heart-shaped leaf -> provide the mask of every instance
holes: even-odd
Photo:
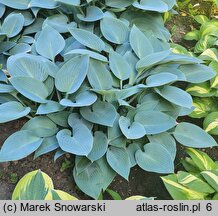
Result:
[[[158,134],[166,131],[170,129],[176,125],[176,123],[175,119],[168,115],[161,112],[155,111],[141,111],[136,114],[134,119],[137,123],[138,122],[143,125],[147,134]]]
[[[108,164],[105,158],[106,157],[103,157],[97,161],[93,163],[86,169],[83,172],[79,174],[77,173],[75,167],[73,171],[74,179],[79,188],[84,192],[95,199],[98,199],[99,196],[102,191],[102,190],[106,190],[113,180],[116,174],[113,170]]]
[[[91,151],[88,155],[89,160],[93,161],[97,161],[99,159],[104,156],[107,151],[108,145],[108,141],[107,137],[104,133],[100,131],[96,131],[94,135],[94,138],[93,147]]]
[[[93,107],[84,107],[80,109],[80,112],[83,117],[84,118],[89,121],[94,123],[111,127],[113,127],[114,122],[116,118],[117,114],[115,107],[111,104],[107,102],[98,101],[91,106]]]
[[[104,37],[109,41],[116,44],[121,44],[128,41],[130,31],[128,27],[125,23],[118,19],[110,17],[105,17],[101,20],[100,25],[101,31]],[[110,28],[107,27],[110,26]],[[113,31],[110,30],[113,29]]]
[[[24,116],[28,115],[31,110],[29,107],[24,107],[21,103],[14,101],[9,101],[11,102],[7,102],[0,105],[0,123],[4,123],[7,122],[24,117]]]
[[[47,103],[41,104],[38,108],[36,114],[38,115],[42,115],[56,112],[64,110],[65,107],[64,107],[57,102],[55,101],[47,101]]]
[[[175,130],[174,135],[177,141],[182,144],[189,147],[199,148],[203,148],[217,146],[217,144],[213,137],[206,133],[204,130],[197,126],[189,123],[183,122],[179,124],[178,124]]]
[[[146,133],[146,131],[143,125],[137,122],[133,122],[132,125],[130,119],[125,117],[121,116],[119,120],[119,125],[122,132],[128,140],[129,139],[138,139],[143,137]]]
[[[5,19],[3,23],[1,28],[1,32],[5,33],[9,38],[11,38],[17,35],[18,34],[19,34],[23,27],[24,23],[24,17],[20,12],[19,14],[15,13],[12,13],[8,15]]]
[[[90,62],[88,71],[88,75],[87,75],[89,82],[93,89],[102,90],[107,90],[112,88],[113,81],[112,78],[111,74],[107,69],[105,65],[101,62],[96,60],[90,59]]]
[[[154,143],[149,143],[144,146],[144,153],[142,150],[138,150],[135,155],[137,164],[143,169],[150,172],[165,173],[173,173],[174,171],[174,167],[173,160],[170,154],[166,149],[166,148],[158,144]]]
[[[176,104],[177,105],[182,107],[191,108],[193,103],[192,98],[189,94],[181,89],[178,88],[173,86],[166,86],[161,89],[156,89],[156,92],[164,98],[172,103]]]
[[[111,146],[108,149],[106,157],[109,164],[116,172],[127,180],[128,180],[129,175],[130,171],[130,162],[127,150],[123,148],[119,148]]]
[[[151,54],[152,52],[153,54],[153,48],[151,43],[148,38],[147,38],[143,32],[142,32],[134,25],[131,30],[130,35],[130,44],[132,48],[136,54],[140,59],[145,57],[146,56]]]
[[[116,77],[121,80],[125,80],[128,79],[132,71],[132,70],[129,64],[128,63],[119,53],[111,51],[109,55],[110,66],[111,70]]]
[[[77,17],[81,20],[85,22],[92,22],[102,19],[104,16],[104,14],[102,10],[98,7],[94,6],[89,6],[88,8],[87,6],[86,15],[82,14],[77,14]]]
[[[147,78],[146,83],[148,87],[153,87],[162,86],[178,80],[178,77],[176,75],[169,73],[160,73],[158,74],[152,75]]]
[[[89,61],[89,57],[85,55],[83,56],[78,56],[73,58],[65,63],[57,73],[55,79],[55,85],[58,90],[62,92],[66,92],[67,94],[71,94],[77,91],[83,82],[87,74],[88,70]]]
[[[28,77],[13,77],[15,78],[11,78],[10,81],[15,89],[27,98],[33,101],[40,103],[47,103],[47,101],[46,99],[49,95],[48,90],[44,83],[34,78]]]
[[[9,72],[12,77],[31,77],[37,79],[41,81],[45,81],[48,76],[47,69],[48,68],[44,65],[48,62],[47,61],[44,57],[27,54],[19,54],[9,57],[8,61],[7,62],[7,68]]]
[[[43,139],[36,136],[30,131],[25,130],[21,130],[21,131],[16,132],[9,137],[7,138],[2,147],[0,153],[0,162],[14,161],[19,160],[29,155],[33,152],[40,146],[43,141]]]
[[[58,142],[60,147],[63,151],[68,152],[73,154],[82,156],[82,155],[86,156],[91,152],[93,145],[93,137],[91,132],[85,125],[81,124],[76,124],[73,129],[73,133],[69,130],[68,129],[64,129],[58,132],[57,136]]]
[[[49,137],[55,135],[58,131],[57,125],[47,117],[45,116],[39,116],[31,119],[22,127],[22,130],[27,130],[32,132],[35,136],[42,137]]]
[[[99,37],[92,33],[88,31],[82,29],[74,28],[73,29],[69,29],[70,32],[76,40],[85,46],[100,52],[105,49],[105,45],[104,43]]]
[[[35,159],[40,156],[48,153],[52,151],[53,151],[59,147],[59,146],[56,136],[52,136],[50,137],[44,138],[42,143],[39,148],[35,151],[34,158]]]
[[[37,52],[41,55],[45,57],[54,61],[55,58],[57,54],[58,54],[63,50],[65,46],[65,42],[64,38],[60,35],[58,31],[49,26],[45,26],[47,27],[44,27],[39,36],[35,44]],[[46,41],[45,39],[46,37]]]
[[[76,96],[74,101],[72,101],[68,99],[62,99],[60,102],[61,105],[68,107],[82,107],[89,106],[96,102],[97,98],[96,94],[93,93],[89,91],[86,91],[82,92],[77,95]]]

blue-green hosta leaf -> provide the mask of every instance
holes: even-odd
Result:
[[[0,53],[3,53],[14,47],[16,44],[15,42],[8,41],[4,41],[0,43]]]
[[[92,130],[93,126],[93,124],[86,120],[78,113],[71,113],[68,118],[68,125],[72,128],[74,128],[74,125],[79,124],[83,124],[87,126],[88,128],[88,129]]]
[[[72,133],[70,130],[66,129],[64,129],[58,132],[57,134],[57,138],[60,148],[64,151],[73,154],[81,156],[86,156],[91,152],[93,145],[93,137],[91,132],[85,125],[81,124],[76,124],[78,125],[75,125]]]
[[[215,192],[215,190],[208,184],[200,178],[187,172],[181,171],[177,173],[178,183],[179,183],[189,188],[190,189],[197,191],[197,192],[206,193],[210,194]]]
[[[137,62],[136,67],[137,69],[140,73],[151,68],[158,63],[168,56],[171,52],[172,51],[166,50],[168,51],[164,51],[152,53],[151,54],[146,56]]]
[[[142,143],[139,143],[135,142],[130,144],[129,145],[127,148],[128,153],[130,161],[130,167],[135,167],[133,166],[137,165],[137,163],[135,157],[135,153],[139,150],[141,150],[143,146]]]
[[[36,51],[41,55],[45,57],[54,61],[55,58],[57,54],[58,54],[63,50],[65,46],[65,42],[64,38],[60,35],[58,31],[49,26],[46,26],[41,32],[39,35],[35,44],[36,46]],[[46,37],[46,41],[45,39]]]
[[[2,25],[1,32],[6,34],[9,38],[11,38],[15,36],[20,33],[20,32],[22,29],[24,25],[24,16],[21,14],[9,14],[5,19]]]
[[[124,148],[119,148],[112,146],[111,145],[108,149],[106,156],[107,157],[107,161],[113,170],[116,171],[116,172],[127,180],[128,180],[129,175],[130,171],[130,162],[128,153],[126,149]]]
[[[106,65],[101,62],[96,60],[90,59],[89,67],[87,76],[88,78],[88,80],[93,89],[102,90],[108,90],[112,88],[113,80],[111,74],[106,67]]]
[[[99,101],[98,101],[91,106],[93,107],[84,107],[80,109],[80,112],[83,117],[84,118],[89,121],[94,123],[111,127],[113,127],[114,122],[116,118],[117,114],[115,107],[111,104],[107,102]]]
[[[88,155],[87,158],[93,162],[100,159],[100,158],[104,156],[107,151],[108,147],[108,141],[107,137],[104,133],[100,131],[96,131],[94,135],[94,138],[93,147],[91,151]]]
[[[199,148],[203,148],[217,146],[217,144],[213,137],[206,133],[204,130],[197,126],[189,123],[183,122],[179,124],[178,124],[175,130],[174,135],[174,136],[178,142],[186,146],[190,147]]]
[[[213,69],[207,66],[199,64],[194,64],[192,65],[183,65],[179,67],[179,71],[180,69],[185,75],[188,82],[195,83],[201,83],[211,79],[212,78],[216,75],[215,71],[213,71]]]
[[[24,117],[24,116],[28,115],[31,110],[29,107],[22,107],[24,106],[20,103],[15,101],[10,101],[12,102],[7,102],[0,105],[0,123],[4,123],[7,122]]]
[[[153,54],[153,47],[150,41],[149,40],[142,31],[141,31],[134,25],[131,30],[130,35],[130,44],[135,53],[140,59],[145,57],[146,56],[151,54],[152,52]]]
[[[179,54],[171,53],[170,55],[165,58],[160,62],[158,63],[161,64],[171,63],[184,65],[197,64],[203,63],[203,61],[195,57],[185,55],[181,54]]]
[[[77,156],[75,158],[75,167],[77,175],[78,175],[87,169],[92,163],[92,161],[90,161],[87,157]]]
[[[109,127],[107,131],[109,141],[110,140],[114,140],[122,136],[122,131],[120,130],[119,121],[120,116],[121,115],[117,114],[115,121],[113,125],[113,127]]]
[[[12,78],[13,77],[31,77],[41,81],[45,81],[47,79],[48,75],[47,71],[48,71],[46,66],[47,60],[40,56],[38,56],[27,54],[19,54],[9,57],[9,58],[7,62],[7,67],[8,71]]]
[[[173,159],[170,154],[165,147],[161,145],[158,143],[149,143],[144,146],[144,151],[141,150],[141,149],[136,152],[135,156],[137,164],[143,169],[150,172],[163,173],[173,173],[174,171],[174,164]]]
[[[13,134],[9,137],[7,138],[2,147],[0,153],[0,162],[4,162],[11,161],[19,160],[29,155],[33,152],[40,146],[43,141],[43,139],[36,136],[30,131],[24,130],[20,131],[19,131]]]
[[[105,17],[101,20],[100,25],[101,31],[104,37],[109,41],[116,44],[123,44],[123,43],[128,41],[130,32],[129,28],[125,23],[118,19],[110,17]],[[110,28],[107,27],[110,26]],[[113,31],[110,30],[113,29]]]
[[[133,0],[124,0],[126,1],[120,0],[106,0],[105,3],[107,6],[120,9],[130,6],[135,1]]]
[[[126,117],[121,116],[119,120],[119,125],[122,132],[127,139],[138,139],[143,137],[146,133],[146,131],[143,125],[137,122],[135,122],[131,123],[130,119]]]
[[[40,156],[48,153],[57,149],[59,146],[56,136],[54,136],[50,137],[44,138],[42,143],[39,148],[35,151],[34,158],[35,159]]]
[[[3,70],[0,69],[0,82],[8,83],[7,82],[7,77],[5,73],[4,74]]]
[[[91,32],[86,30],[75,28],[74,28],[69,29],[69,30],[73,37],[79,42],[85,46],[100,52],[105,49],[105,45],[103,41],[97,36]]]
[[[27,53],[31,51],[31,46],[29,44],[23,43],[18,43],[17,45],[12,48],[9,52],[10,55],[15,55],[21,53]]]
[[[42,115],[56,112],[64,110],[65,107],[64,107],[57,102],[55,101],[47,101],[47,103],[41,104],[38,108],[36,114],[38,115]]]
[[[104,17],[104,13],[103,12],[99,7],[93,6],[89,6],[88,8],[87,6],[86,15],[81,14],[77,14],[78,19],[79,19],[85,22],[94,22],[100,20]]]
[[[161,89],[156,89],[156,92],[160,95],[165,99],[171,102],[172,103],[182,107],[191,108],[193,103],[192,98],[189,94],[181,89],[178,88],[173,86],[166,86]]]
[[[11,85],[5,84],[1,84],[0,82],[0,93],[9,93],[14,91],[16,89]]]
[[[216,191],[217,193],[218,191],[218,171],[216,170],[213,170],[209,171],[205,171],[201,172],[201,174],[204,178]]]
[[[6,9],[5,5],[4,5],[0,3],[0,19],[4,14]]]
[[[132,69],[128,63],[124,58],[124,57],[119,54],[120,53],[115,52],[111,51],[113,52],[110,52],[109,57],[110,66],[111,70],[116,77],[121,80],[125,80],[129,78],[132,71]]]
[[[139,4],[136,0],[133,4],[134,7],[144,10],[149,11],[163,12],[167,12],[169,10],[168,6],[164,1],[160,0],[154,0],[156,1],[148,0],[141,0]]]
[[[146,80],[146,83],[148,87],[156,87],[168,84],[172,82],[174,82],[178,80],[178,77],[176,75],[169,73],[165,72],[167,73],[162,72],[164,73],[161,73],[149,76]]]
[[[12,0],[1,0],[1,3],[7,6],[15,9],[19,9],[22,10],[27,9],[29,4],[31,0],[18,0],[20,1],[16,0],[18,1]]]
[[[104,56],[96,52],[91,51],[86,49],[76,49],[72,50],[65,54],[66,56],[69,55],[73,55],[77,54],[84,55],[88,55],[90,58],[98,60],[104,62],[108,62],[107,58]]]
[[[42,0],[44,1],[38,0],[31,0],[29,5],[28,6],[29,8],[33,7],[44,8],[49,9],[53,9],[57,7],[58,6],[56,1],[52,0]]]
[[[156,111],[141,111],[136,114],[134,120],[139,123],[143,125],[147,134],[158,134],[166,131],[170,129],[176,125],[176,120],[170,116],[164,113]]]
[[[60,112],[48,114],[47,116],[56,124],[58,125],[67,128],[65,127],[69,127],[68,122],[68,118],[71,113],[68,111],[60,111]]]
[[[24,29],[23,35],[27,35],[31,34],[36,33],[42,30],[42,27],[44,20],[43,18],[37,18],[35,22],[31,25],[29,26]]]
[[[169,133],[165,132],[160,134],[149,136],[148,137],[149,140],[152,144],[153,142],[158,144],[158,143],[165,147],[172,157],[174,160],[176,156],[176,144],[175,140]]]
[[[82,92],[77,95],[76,96],[74,101],[73,101],[69,99],[62,99],[60,102],[61,105],[68,107],[82,107],[89,106],[96,102],[97,98],[97,95],[89,91],[85,91],[83,92]]]
[[[47,103],[46,97],[47,98],[49,94],[47,89],[44,83],[36,79],[29,77],[14,77],[10,79],[10,81],[15,89],[27,98],[33,101],[40,103]]]
[[[108,164],[105,158],[106,157],[103,157],[97,161],[93,163],[81,173],[77,173],[75,167],[73,171],[74,179],[77,185],[83,192],[97,200],[99,196],[102,192],[102,190],[106,190],[113,180],[116,174],[111,168]]]
[[[86,55],[84,56],[77,56],[66,62],[57,73],[55,79],[55,85],[58,90],[62,92],[66,92],[67,94],[71,94],[77,91],[83,82],[87,74],[88,70],[89,61],[89,57]]]
[[[76,23],[72,23],[68,24],[69,20],[67,16],[63,14],[54,14],[56,15],[50,16],[43,22],[43,28],[47,25],[51,26],[53,28],[59,32],[60,33],[66,33],[68,32],[68,28],[71,27],[76,27]]]
[[[54,1],[62,3],[69,5],[75,6],[79,6],[80,4],[80,0],[54,0]]]
[[[46,138],[44,137],[49,137],[55,135],[58,131],[59,130],[56,124],[47,117],[45,116],[39,116],[31,119],[26,123],[24,125],[22,128],[22,130],[26,130],[30,131],[36,136]]]

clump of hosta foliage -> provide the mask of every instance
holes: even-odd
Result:
[[[217,124],[218,112],[217,98],[218,96],[218,75],[209,81],[198,84],[190,84],[186,90],[194,97],[194,105],[196,108],[190,116],[194,118],[203,118],[205,117],[203,125],[205,130],[209,133],[214,135],[218,135],[218,122]],[[193,49],[194,53],[199,56],[200,59],[204,60],[206,65],[208,65],[218,74],[218,51],[217,47],[218,31],[217,29],[218,25],[218,21],[214,19],[210,20],[205,16],[199,15],[194,18],[201,25],[199,30],[196,29],[186,34],[185,39],[188,40],[193,40],[198,41]]]
[[[190,123],[177,123],[177,117],[192,113],[193,108],[191,95],[176,86],[177,82],[199,83],[207,81],[215,76],[215,72],[207,66],[201,65],[202,61],[196,58],[172,53],[169,44],[170,34],[164,26],[161,13],[172,9],[175,0],[161,0],[155,1],[143,0],[139,2],[131,0],[121,1],[108,0],[102,1],[90,1],[48,0],[44,1],[32,0],[13,1],[9,0],[3,0],[1,6],[1,53],[2,65],[0,91],[0,124],[27,116],[29,119],[20,130],[9,137],[2,146],[0,153],[0,162],[19,160],[34,152],[34,158],[55,150],[55,159],[66,153],[70,153],[75,156],[75,166],[73,170],[74,179],[79,188],[91,197],[97,199],[103,190],[107,188],[117,174],[128,180],[131,167],[138,165],[146,171],[161,173],[173,173],[176,150],[176,140],[183,145],[191,147],[210,147],[218,145],[214,139],[200,128]]]
[[[162,178],[165,185],[172,198],[176,200],[218,200],[218,161],[214,161],[205,153],[198,150],[193,149],[189,148],[186,151],[190,157],[185,158],[182,163],[186,171],[180,171],[176,174],[171,174]]]

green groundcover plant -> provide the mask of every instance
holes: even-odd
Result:
[[[169,43],[170,35],[164,25],[161,13],[171,10],[175,4],[175,0],[145,0],[137,1],[131,0],[121,1],[107,0],[103,1],[35,0],[24,0],[18,1],[2,0],[0,6],[1,23],[0,48],[2,67],[0,74],[0,124],[27,116],[29,119],[19,131],[11,135],[4,143],[0,152],[0,162],[19,160],[33,153],[35,158],[55,150],[55,160],[67,152],[75,156],[75,164],[73,171],[74,179],[79,188],[88,195],[97,199],[102,191],[106,190],[114,178],[118,174],[128,180],[131,167],[138,165],[145,171],[161,173],[173,173],[176,153],[176,141],[185,146],[199,148],[212,147],[217,145],[216,141],[202,129],[192,124],[186,122],[178,123],[176,118],[189,114],[193,111],[193,103],[191,95],[176,86],[178,82],[199,83],[212,79],[216,74],[212,69],[202,64],[203,61],[191,56],[176,54],[171,51]]]
[[[190,148],[189,147],[186,151],[190,157],[185,158],[182,163],[186,171],[180,171],[176,174],[171,174],[162,178],[163,181],[166,187],[173,199],[178,200],[218,200],[218,161],[214,161],[205,153],[201,151]]]
[[[195,110],[190,115],[191,117],[196,118],[205,118],[203,124],[205,130],[209,133],[213,135],[218,135],[218,125],[217,121],[218,115],[218,106],[217,102],[218,90],[218,75],[209,81],[198,84],[190,84],[186,90],[194,97],[193,101],[194,101]],[[197,42],[194,48],[194,53],[199,56],[200,59],[204,60],[206,65],[208,65],[218,74],[218,51],[217,47],[218,31],[217,32],[218,21],[214,19],[210,20],[205,16],[199,15],[194,18],[201,25],[199,30],[196,29],[186,34],[185,39],[188,40],[193,40],[197,41]]]

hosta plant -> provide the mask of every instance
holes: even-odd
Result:
[[[182,163],[186,171],[180,171],[176,174],[171,174],[162,178],[163,182],[173,199],[178,200],[218,200],[218,161],[214,161],[205,153],[201,151],[190,148],[186,151],[190,157],[185,158]]]
[[[17,184],[13,192],[12,199],[13,200],[76,200],[78,199],[73,196],[72,196],[65,192],[60,190],[55,190],[54,188],[52,179],[45,173],[39,170],[38,170],[27,173],[24,177],[21,178],[21,179]]]
[[[218,145],[214,139],[199,127],[186,122],[178,123],[176,118],[191,113],[193,109],[191,96],[177,86],[177,82],[200,83],[209,80],[215,76],[215,72],[210,68],[203,65],[203,61],[186,55],[175,54],[171,51],[169,43],[170,35],[164,26],[161,14],[171,9],[176,2],[173,0],[143,1],[130,0],[122,1],[107,0],[103,1],[87,1],[49,0],[45,1],[29,0],[15,1],[3,0],[1,6],[2,15],[1,42],[1,53],[2,65],[0,89],[0,124],[27,116],[29,119],[19,131],[11,135],[4,143],[0,152],[0,162],[19,160],[33,153],[35,158],[55,150],[54,160],[66,153],[72,154],[75,159],[73,174],[76,183],[81,190],[97,200],[102,191],[106,190],[114,178],[118,174],[128,180],[131,167],[138,165],[146,171],[161,173],[173,173],[176,150],[176,140],[183,145],[190,147],[210,147]]]
[[[217,122],[218,116],[218,106],[216,101],[218,94],[218,75],[209,81],[198,84],[190,84],[186,90],[195,98],[193,98],[195,109],[190,115],[191,117],[196,118],[205,118],[203,125],[205,130],[209,133],[213,135],[218,135],[218,126]],[[197,42],[194,48],[194,53],[199,56],[200,59],[204,60],[206,65],[209,65],[217,74],[218,72],[218,51],[217,47],[218,31],[217,32],[218,20],[209,20],[206,16],[200,15],[195,17],[196,21],[198,21],[201,25],[200,30],[194,30],[186,34],[185,39],[190,40],[196,40]]]

